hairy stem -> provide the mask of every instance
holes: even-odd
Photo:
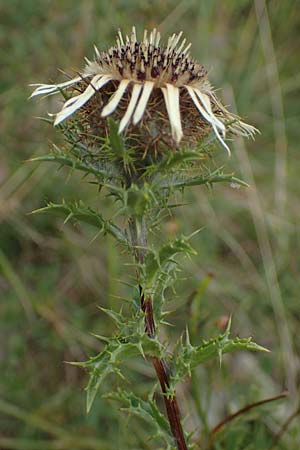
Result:
[[[188,450],[183,431],[180,419],[180,412],[175,391],[171,397],[169,391],[170,385],[169,370],[166,361],[152,356],[151,360],[161,387],[162,392],[171,431],[174,437],[176,444],[178,450]],[[140,222],[133,218],[129,221],[129,228],[131,236],[132,244],[135,248],[135,257],[138,262],[143,263],[144,259],[145,248],[147,243],[147,230],[144,217]],[[140,286],[140,295],[141,307],[145,315],[145,330],[150,338],[154,338],[156,330],[153,310],[152,299],[149,297],[145,298],[143,292],[142,286]]]

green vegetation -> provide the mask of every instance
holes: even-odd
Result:
[[[140,357],[129,359],[124,366],[130,394],[117,393],[109,400],[98,395],[89,414],[85,415],[87,373],[63,361],[84,361],[102,351],[105,345],[95,335],[109,336],[115,332],[115,325],[98,306],[119,311],[123,300],[128,300],[132,291],[127,275],[134,270],[123,265],[130,262],[110,236],[96,235],[91,222],[77,226],[63,220],[70,212],[91,218],[78,202],[79,198],[109,216],[111,199],[104,199],[100,209],[95,187],[70,168],[63,168],[66,178],[56,170],[59,165],[40,162],[23,163],[25,159],[47,154],[52,141],[58,144],[59,134],[33,117],[45,115],[45,102],[27,102],[30,83],[62,79],[54,67],[71,70],[87,56],[91,56],[94,42],[101,50],[113,41],[118,26],[128,32],[134,23],[139,31],[158,25],[165,35],[182,29],[193,44],[193,55],[211,70],[210,79],[222,87],[223,101],[262,131],[254,143],[235,141],[230,160],[221,149],[216,156],[216,168],[224,164],[224,171],[244,180],[251,188],[216,183],[212,190],[204,186],[194,186],[182,201],[193,204],[176,208],[164,222],[164,231],[170,241],[176,233],[187,236],[194,229],[202,229],[192,240],[197,255],[186,261],[175,293],[170,293],[168,322],[176,326],[166,328],[182,360],[190,342],[177,341],[189,322],[192,341],[198,348],[206,338],[224,333],[228,319],[232,315],[232,336],[252,337],[272,353],[237,353],[223,356],[220,368],[217,358],[199,367],[188,367],[186,372],[193,371],[193,382],[177,384],[177,393],[186,418],[185,427],[188,431],[197,430],[196,439],[202,438],[203,447],[219,450],[297,450],[299,445],[299,338],[299,211],[297,207],[299,194],[299,109],[297,95],[300,85],[297,56],[299,46],[297,1],[268,2],[268,12],[263,8],[264,1],[158,1],[55,1],[12,0],[0,3],[1,68],[0,83],[1,120],[0,165],[0,338],[0,448],[21,450],[154,449],[158,441],[148,439],[157,432],[151,421],[153,416],[163,429],[166,425],[159,396],[142,403],[155,377],[152,367]],[[246,406],[280,394],[286,388],[290,396],[251,408],[223,426],[212,437],[209,433],[220,421]],[[28,215],[33,210],[62,203],[68,210],[61,219],[46,214]],[[120,379],[110,374],[102,381],[101,394],[115,391]],[[58,110],[58,97],[48,97],[48,112]],[[111,225],[96,214],[92,219],[106,228]],[[122,400],[124,413],[120,413],[115,397]],[[128,419],[126,410],[138,410]],[[141,410],[148,422],[140,420]]]

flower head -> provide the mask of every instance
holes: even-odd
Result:
[[[248,137],[256,132],[255,128],[243,122],[225,108],[217,98],[207,77],[207,72],[202,65],[192,58],[189,53],[191,44],[186,44],[186,39],[182,39],[182,33],[172,35],[165,46],[160,45],[160,33],[155,29],[149,34],[145,30],[142,42],[137,41],[135,27],[133,27],[130,37],[123,38],[121,31],[118,32],[117,43],[107,51],[101,53],[95,46],[95,56],[93,62],[87,59],[84,71],[74,78],[60,84],[35,84],[36,88],[31,97],[51,94],[64,90],[71,90],[71,96],[56,115],[54,125],[58,125],[77,111],[82,115],[82,120],[93,134],[102,135],[106,129],[106,117],[113,114],[119,122],[119,133],[124,133],[139,137],[146,147],[158,149],[161,142],[170,146],[176,146],[183,140],[190,144],[197,142],[213,131],[223,146],[230,152],[225,140],[226,130]]]

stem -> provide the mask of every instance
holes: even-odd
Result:
[[[252,409],[268,403],[283,399],[284,398],[288,396],[288,393],[289,392],[285,391],[279,395],[256,402],[251,404],[247,405],[241,409],[234,413],[228,416],[218,424],[211,430],[210,437],[210,449],[213,450],[214,448],[214,438],[216,434],[217,433],[228,423],[230,422],[237,417],[245,413],[246,413]]]
[[[183,429],[180,420],[180,412],[176,396],[176,391],[171,397],[169,392],[170,386],[169,370],[165,360],[155,357],[151,357],[150,359],[153,365],[160,384],[171,431],[175,439],[176,445],[178,450],[188,450],[184,435]],[[129,228],[131,236],[132,244],[135,248],[135,258],[140,263],[144,262],[145,249],[147,242],[147,231],[145,218],[142,218],[140,222],[133,218],[129,221]],[[143,292],[142,286],[140,286],[140,295],[141,307],[145,315],[145,330],[150,338],[154,338],[155,336],[156,329],[153,311],[152,299],[149,297],[145,298]]]

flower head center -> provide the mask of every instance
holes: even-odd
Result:
[[[105,52],[100,52],[96,48],[96,59],[92,62],[88,62],[86,69],[87,73],[91,70],[95,74],[95,66],[98,65],[99,72],[106,73],[114,73],[115,77],[120,80],[125,78],[137,82],[153,81],[156,87],[162,87],[167,83],[171,83],[178,87],[204,78],[207,73],[203,66],[190,57],[189,52],[191,44],[186,45],[186,38],[181,41],[182,33],[174,34],[169,38],[166,46],[160,46],[160,34],[155,28],[150,34],[148,38],[148,31],[144,31],[144,36],[141,42],[137,40],[135,28],[133,27],[130,39],[127,35],[124,40],[121,31],[118,32],[117,44]]]

